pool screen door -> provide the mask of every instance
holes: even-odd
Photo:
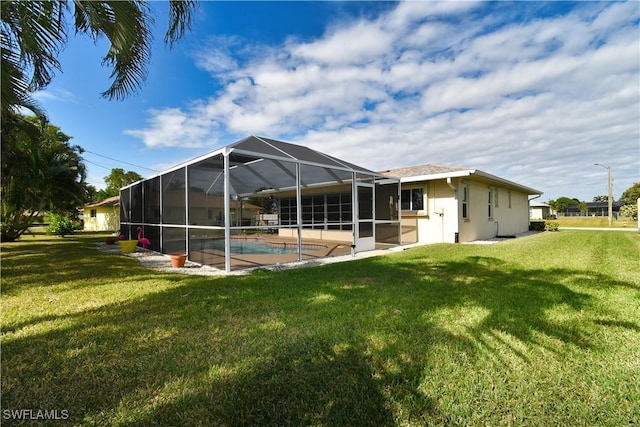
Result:
[[[357,183],[357,202],[358,222],[356,230],[355,249],[356,253],[375,249],[374,222],[373,214],[374,198],[374,186],[370,184]]]

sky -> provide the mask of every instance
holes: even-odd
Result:
[[[100,65],[109,44],[71,33],[68,44],[59,57],[62,67],[48,87],[34,96],[49,113],[50,121],[84,148],[89,182],[100,189],[112,168],[130,169],[146,177],[254,134],[304,145],[375,171],[430,163],[483,171],[544,192],[543,202],[565,196],[585,201],[607,194],[607,166],[611,167],[615,199],[640,179],[640,2],[464,2],[460,1],[360,2],[264,2],[203,1],[195,12],[191,31],[171,50],[163,44],[168,6],[165,2],[150,2],[155,17],[154,40],[146,84],[124,101],[109,101],[99,96],[110,84],[111,70]]]

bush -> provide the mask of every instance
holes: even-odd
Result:
[[[559,222],[557,221],[545,221],[545,226],[544,230],[547,231],[558,231],[559,227]]]
[[[558,231],[559,227],[559,221],[532,220],[530,223],[529,230],[532,231]]]
[[[629,205],[625,205],[620,208],[620,214],[624,217],[629,217],[633,219],[633,220],[637,220],[638,218],[638,209],[637,205],[631,204],[627,204]]]
[[[74,225],[72,219],[68,215],[52,214],[49,219],[49,225],[47,228],[47,233],[57,235],[63,237],[66,235],[72,234],[74,230]]]
[[[530,223],[529,230],[532,231],[545,231],[545,221],[543,220],[532,220]]]

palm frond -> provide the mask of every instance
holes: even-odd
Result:
[[[176,41],[183,37],[186,31],[191,29],[192,13],[196,6],[196,2],[191,0],[170,0],[169,17],[169,26],[164,39],[171,49],[175,45]]]
[[[10,50],[17,57],[20,68],[32,73],[28,86],[31,91],[42,89],[49,84],[56,70],[60,70],[60,64],[57,59],[59,52],[65,44],[67,39],[65,22],[64,21],[65,3],[52,1],[48,2],[30,1],[4,1],[1,6],[2,20],[2,48]]]
[[[137,91],[146,77],[147,73],[146,66],[150,57],[150,47],[152,36],[150,31],[153,21],[146,3],[132,0],[124,1],[105,1],[75,0],[75,20],[76,30],[87,33],[95,39],[103,35],[110,41],[110,49],[103,58],[103,64],[114,68],[111,74],[113,81],[111,86],[101,95],[109,99],[123,99],[128,95]]]
[[[34,91],[46,87],[54,76],[55,70],[61,69],[56,57],[62,47],[66,42],[66,34],[63,17],[65,5],[60,2],[3,1],[1,5],[0,43],[2,48],[1,61],[1,98],[2,116],[4,117],[10,112],[17,113],[21,106],[28,109],[46,121],[44,110],[28,95]]]

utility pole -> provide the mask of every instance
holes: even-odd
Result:
[[[611,173],[611,167],[607,166],[597,163],[593,164],[607,169],[608,173],[608,223],[610,228],[612,225],[612,221],[613,217],[612,213],[613,193],[613,185]]]

